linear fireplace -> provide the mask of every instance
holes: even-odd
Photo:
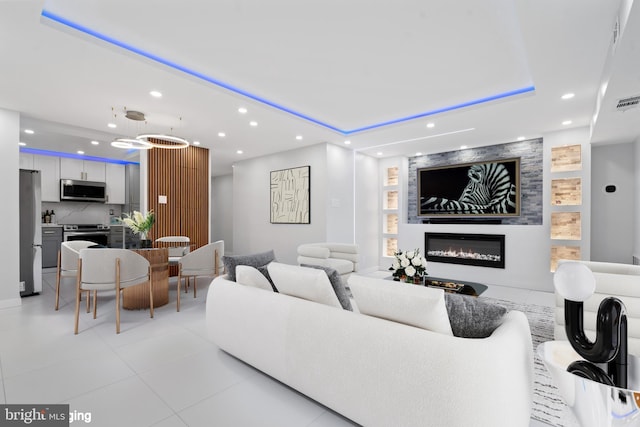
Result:
[[[454,233],[435,233],[425,232],[425,252],[427,261],[499,268],[505,268],[505,235],[474,234]]]

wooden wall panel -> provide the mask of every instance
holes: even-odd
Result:
[[[561,172],[581,170],[582,166],[581,159],[581,145],[572,145],[568,146],[552,147],[551,162],[551,172]]]
[[[559,259],[576,260],[581,260],[581,250],[579,246],[551,246],[551,272],[555,272],[557,268],[557,264]]]
[[[565,179],[553,179],[551,186],[551,204],[556,206],[565,205],[582,205],[582,191],[581,178],[567,178]]]
[[[580,212],[551,212],[551,239],[564,240],[581,240],[581,216]]]
[[[154,240],[163,236],[176,235],[189,236],[193,250],[209,243],[208,205],[209,201],[209,168],[208,149],[190,146],[184,149],[163,149],[155,148],[148,151],[148,208],[153,210],[156,214],[156,221],[150,232],[150,239]],[[160,204],[157,198],[161,195],[167,196],[167,204]]]

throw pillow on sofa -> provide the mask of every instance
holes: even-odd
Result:
[[[236,283],[247,286],[251,286],[269,291],[277,291],[273,285],[264,273],[268,274],[265,267],[265,272],[262,272],[254,267],[246,265],[238,265],[236,268]]]
[[[359,310],[363,314],[385,319],[448,335],[453,335],[446,309],[443,290],[380,279],[365,277],[357,275],[351,275],[349,279],[349,285]]]
[[[497,327],[501,325],[503,318],[507,311],[505,307],[483,301],[475,297],[465,295],[451,294],[447,293],[445,296],[445,302],[452,330],[454,336],[468,338],[484,338],[490,336]]]
[[[246,255],[226,255],[221,258],[230,281],[236,281],[236,267],[239,265],[248,265],[257,268],[265,266],[275,260],[273,249],[265,252]]]
[[[302,264],[299,266],[303,267],[319,269],[325,271],[330,282],[338,299],[342,306],[346,310],[353,311],[350,300],[341,277],[339,273],[334,268],[315,265],[306,264]]]
[[[325,272],[317,269],[279,263],[275,262],[271,262],[267,268],[274,284],[280,293],[335,307],[342,308],[341,304],[337,297]]]

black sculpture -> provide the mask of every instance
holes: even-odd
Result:
[[[554,278],[554,283],[559,294],[565,298],[565,330],[569,341],[576,352],[587,361],[572,362],[566,370],[581,377],[619,388],[627,388],[628,357],[627,346],[627,322],[626,309],[623,302],[613,297],[604,298],[598,309],[596,324],[596,338],[593,343],[585,336],[583,318],[584,314],[583,302],[595,292],[595,279],[590,269],[583,264],[575,262],[568,262],[559,265]],[[608,363],[606,372],[594,363]]]

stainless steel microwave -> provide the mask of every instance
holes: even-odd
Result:
[[[66,179],[60,179],[60,201],[80,201],[106,203],[106,183],[101,182]]]

